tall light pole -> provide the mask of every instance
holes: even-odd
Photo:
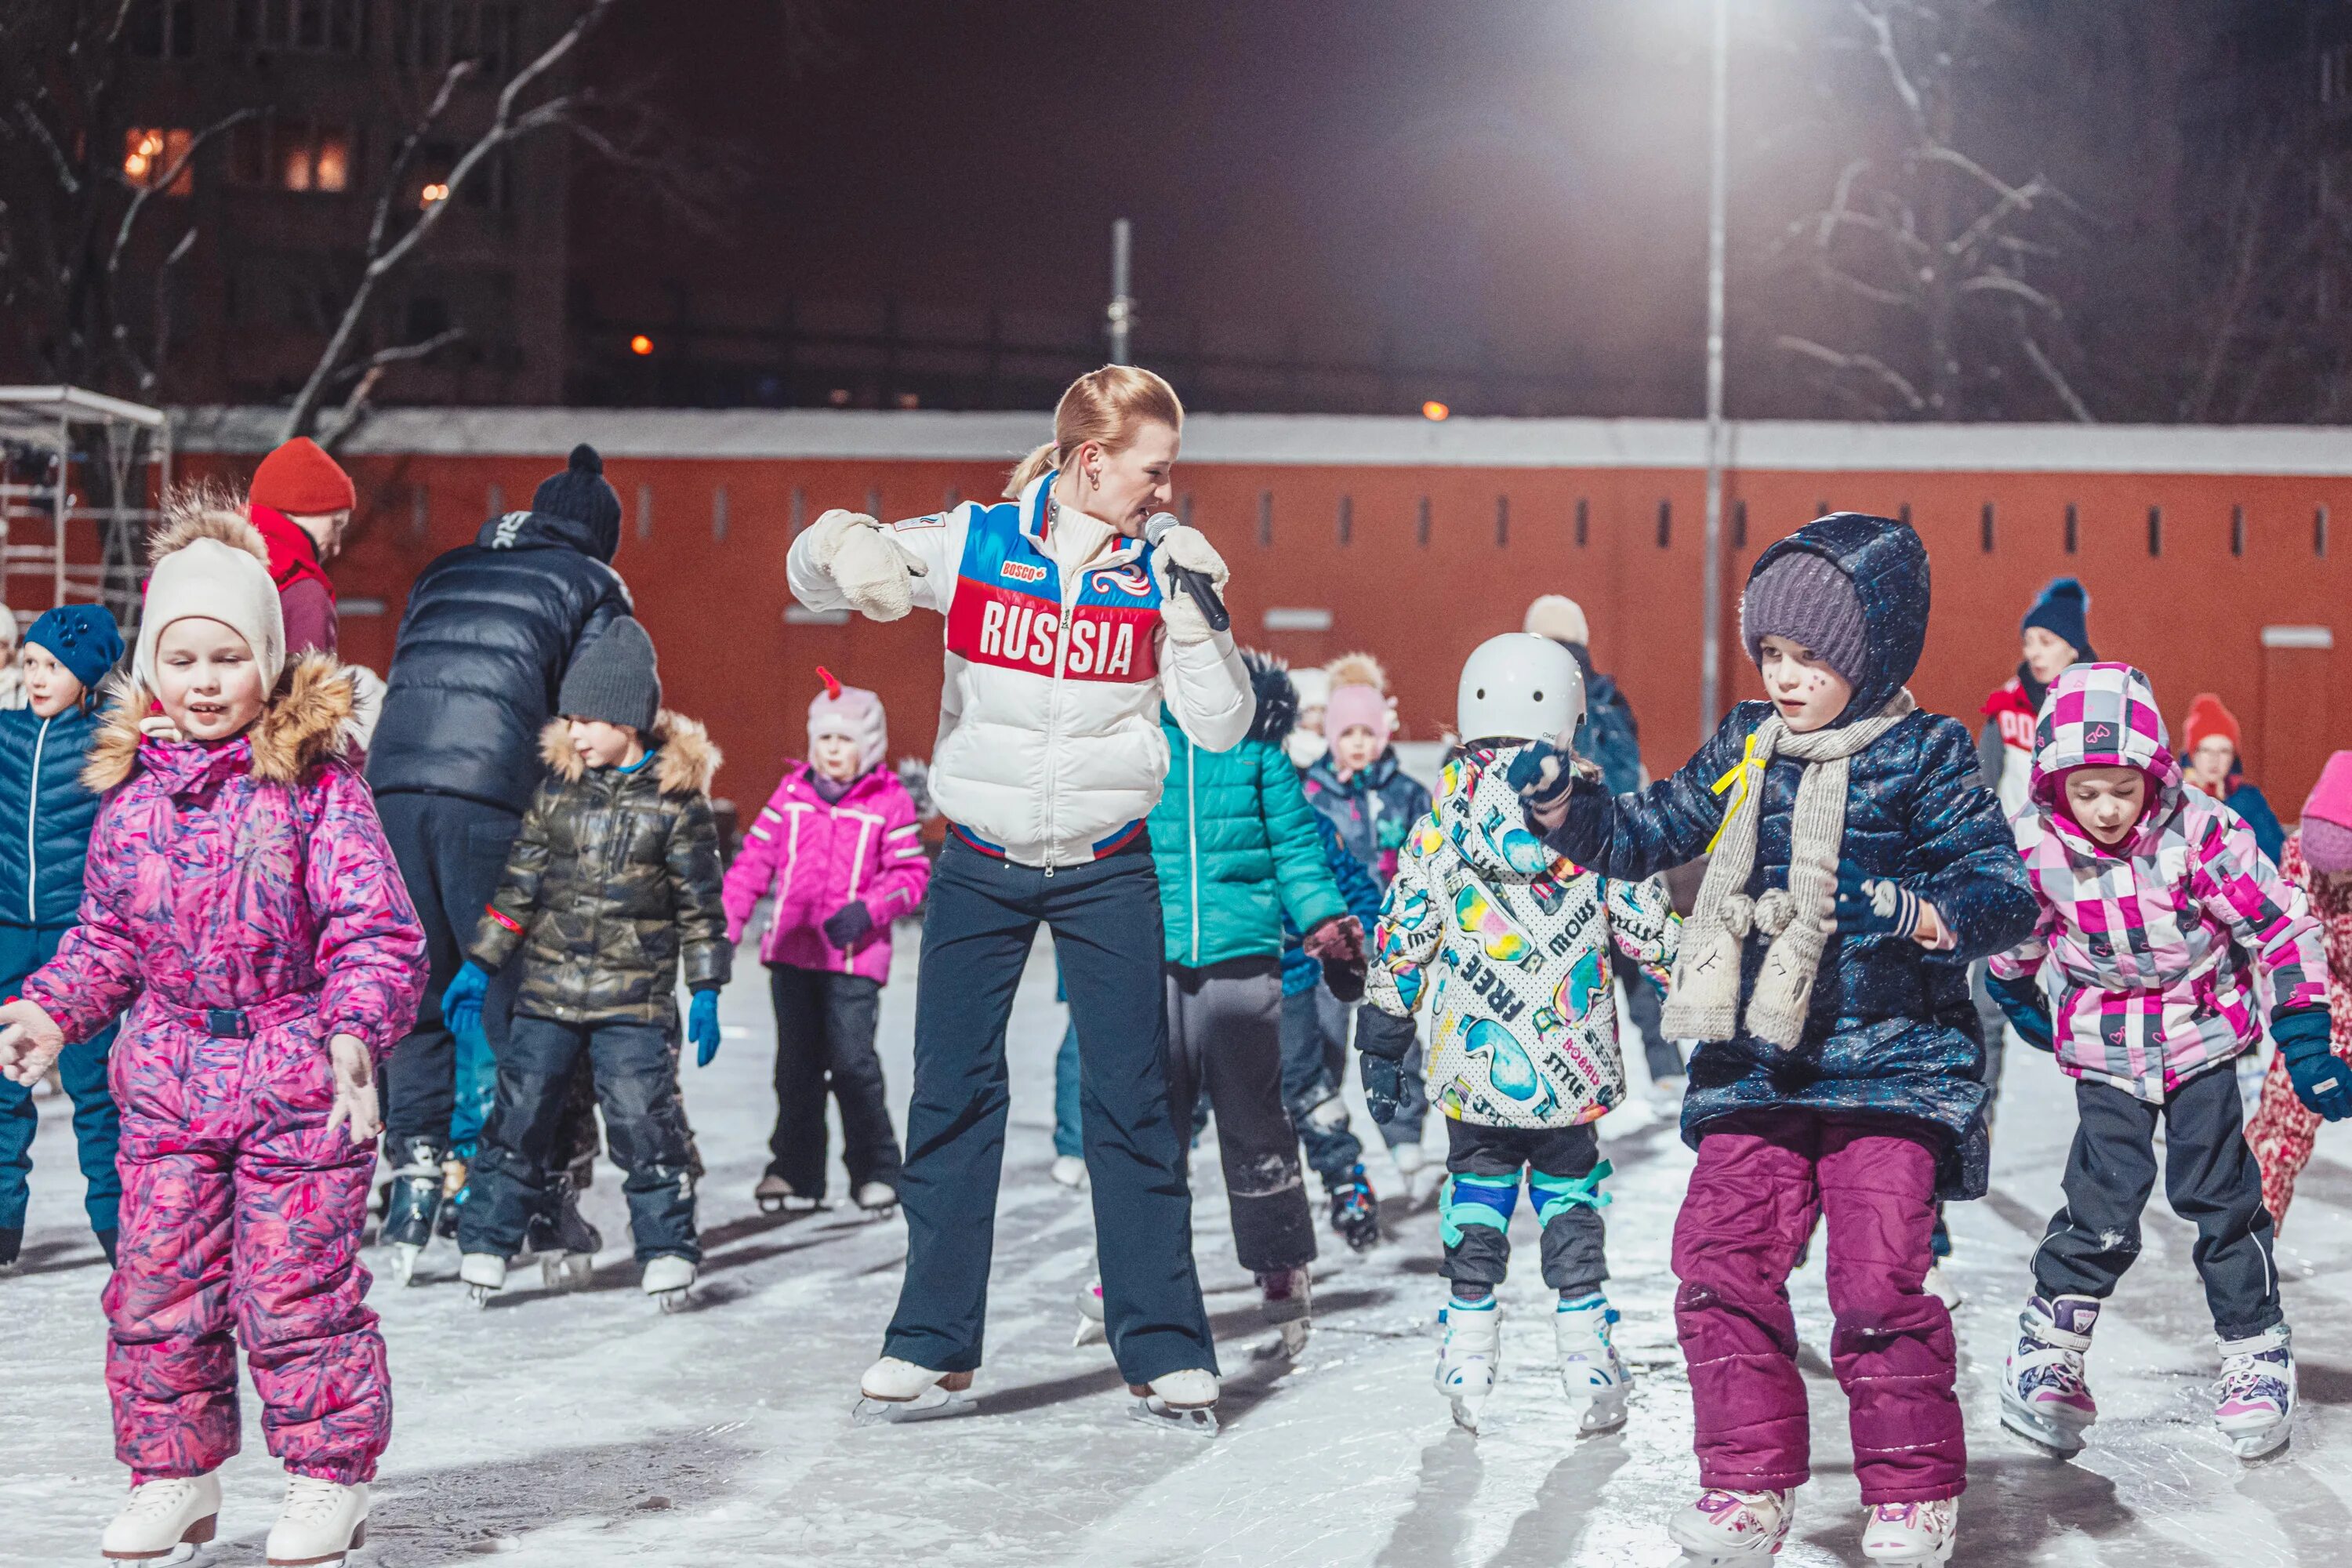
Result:
[[[1135,307],[1130,289],[1131,226],[1129,219],[1115,219],[1112,228],[1111,299],[1107,310],[1109,363],[1124,365],[1129,363],[1129,337]]]
[[[1725,324],[1727,177],[1727,174],[1729,0],[1712,0],[1709,211],[1706,395],[1706,472],[1703,549],[1700,742],[1712,735],[1721,712],[1722,647]]]

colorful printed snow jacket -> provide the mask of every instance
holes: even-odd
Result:
[[[226,742],[168,742],[142,737],[136,722],[152,708],[147,693],[122,680],[82,778],[105,798],[91,838],[79,924],[65,936],[54,959],[25,982],[21,994],[49,1010],[71,1042],[86,1039],[131,1006],[113,1055],[112,1080],[125,1114],[172,1119],[194,1039],[299,1026],[321,1047],[312,1089],[322,1117],[331,1088],[322,1047],[335,1034],[352,1034],[382,1059],[412,1026],[425,980],[425,937],[374,810],[372,793],[348,761],[353,689],[331,658],[313,654],[293,668],[286,688],[247,732]],[[237,1023],[214,1028],[215,1010]]]
[[[73,924],[83,895],[85,857],[100,807],[100,797],[80,781],[79,775],[103,725],[95,709],[79,704],[46,721],[26,708],[0,710],[0,924],[49,930]]]
[[[1378,922],[1383,892],[1364,868],[1348,850],[1328,817],[1318,812],[1312,815],[1326,866],[1349,912],[1356,915],[1369,940]],[[1302,933],[1286,914],[1282,955],[1284,996],[1290,996],[1310,990],[1321,981],[1321,964],[1305,954]]]
[[[730,944],[738,943],[758,901],[773,888],[775,906],[759,953],[762,963],[887,981],[891,959],[891,921],[920,907],[930,873],[913,800],[887,766],[874,767],[852,781],[838,799],[829,804],[815,787],[814,769],[804,762],[793,764],[746,833],[741,849],[725,879],[723,892]],[[874,928],[850,951],[835,948],[822,929],[824,921],[852,901],[863,901]]]
[[[1983,1195],[1988,1173],[1981,1042],[1966,964],[2013,945],[2031,933],[2035,910],[2011,831],[1992,794],[1981,785],[1974,741],[1956,719],[1914,710],[1850,760],[1842,854],[1872,877],[1895,879],[1936,907],[1957,946],[1932,953],[1906,937],[1832,935],[1820,961],[1802,1039],[1790,1051],[1748,1035],[1700,1044],[1692,1059],[1683,1116],[1683,1138],[1696,1148],[1712,1120],[1741,1111],[1786,1107],[1905,1117],[1939,1133],[1938,1196],[1952,1200]],[[1578,786],[1550,845],[1580,864],[1619,878],[1644,878],[1689,862],[1708,849],[1734,801],[1761,811],[1748,895],[1787,885],[1795,798],[1806,764],[1782,754],[1756,781],[1744,763],[1748,740],[1769,710],[1764,701],[1742,702],[1683,768],[1641,791],[1615,795]],[[1810,550],[1837,562],[1854,584],[1864,610],[1868,658],[1846,713],[1875,713],[1905,686],[1923,647],[1930,600],[1927,553],[1915,531],[1893,520],[1836,513],[1766,549],[1753,570],[1760,571],[1788,550]],[[1741,996],[1750,995],[1769,943],[1759,931],[1744,942]]]
[[[1342,782],[1328,753],[1306,771],[1304,787],[1307,802],[1332,822],[1349,850],[1385,889],[1395,875],[1402,848],[1413,825],[1431,809],[1431,796],[1423,784],[1404,773],[1392,746],[1366,768]]]
[[[1116,549],[1067,582],[1045,547],[1055,511],[1051,471],[1026,486],[1018,500],[963,503],[947,511],[891,523],[889,536],[920,563],[926,574],[912,580],[913,603],[945,616],[945,679],[929,783],[937,806],[971,847],[1034,867],[1085,863],[1118,849],[1142,833],[1171,763],[1158,718],[1163,700],[1186,733],[1211,752],[1230,749],[1246,733],[1253,710],[1252,692],[1229,634],[1189,646],[1164,637],[1152,549],[1139,539],[1118,539]],[[842,610],[848,603],[814,557],[814,529],[793,542],[787,574],[795,598],[813,610]]]
[[[718,831],[707,793],[721,758],[698,722],[663,709],[648,739],[656,749],[635,769],[588,769],[560,719],[542,731],[541,752],[549,768],[509,852],[502,881],[477,928],[468,956],[493,972],[521,948],[522,973],[516,1013],[569,1024],[626,1022],[676,1026],[680,967],[689,991],[722,988],[730,977],[733,945],[728,941]]]
[[[1436,805],[1412,827],[1387,895],[1374,942],[1365,1001],[1391,1014],[1409,1017],[1422,997],[1433,960],[1441,963],[1431,1008],[1434,1021],[1427,1076],[1432,1099],[1453,1119],[1478,1125],[1549,1129],[1595,1121],[1624,1098],[1611,947],[1664,987],[1676,953],[1680,926],[1660,878],[1630,882],[1582,871],[1527,831],[1518,798],[1505,776],[1519,747],[1467,750],[1445,765]]]
[[[2182,1081],[2232,1060],[2262,1034],[2252,966],[2263,970],[2276,1013],[2326,1006],[2326,971],[2320,929],[2305,896],[2262,857],[2244,820],[2223,805],[2186,787],[2147,677],[2127,664],[2073,666],[2053,683],[2038,721],[2032,792],[2036,810],[2018,825],[2025,870],[2042,910],[2029,941],[1992,959],[1992,973],[2005,979],[2034,975],[2054,960],[2059,997],[2053,1023],[2057,1059],[2067,1074],[2113,1085],[2146,1101],[2161,1103]],[[2112,850],[2098,845],[2059,806],[2064,772],[2081,766],[2135,766],[2150,779],[2150,803],[2129,836]]]
[[[1162,720],[1175,765],[1149,822],[1162,906],[1167,963],[1195,968],[1241,957],[1276,957],[1281,952],[1285,918],[1304,931],[1348,911],[1328,868],[1312,811],[1303,796],[1297,770],[1278,745],[1253,735],[1222,754],[1192,745],[1171,718]]]

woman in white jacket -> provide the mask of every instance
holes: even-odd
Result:
[[[892,620],[920,605],[945,616],[945,681],[930,789],[952,829],[931,881],[923,942],[902,1203],[909,1229],[907,1270],[882,1359],[864,1375],[860,1419],[903,1419],[959,1411],[982,1358],[986,1288],[1008,1099],[1002,1037],[1039,921],[1052,927],[1082,1051],[1082,1108],[1109,1343],[1130,1388],[1150,1413],[1206,1426],[1218,1394],[1213,1349],[1192,1261],[1182,1139],[1169,1115],[1163,1066],[1161,909],[1144,819],[1159,797],[1170,757],[1157,717],[1163,701],[1196,744],[1223,752],[1246,734],[1255,704],[1229,633],[1216,632],[1167,572],[1171,562],[1224,584],[1226,566],[1200,532],[1180,526],[1148,545],[1143,523],[1170,504],[1183,412],[1171,388],[1150,371],[1109,365],[1075,382],[1057,405],[1054,438],[1015,468],[1005,499],[885,525],[869,516],[829,510],[792,546],[788,577],[802,605]]]

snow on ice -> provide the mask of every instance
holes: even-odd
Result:
[[[760,1215],[749,1196],[766,1156],[772,1028],[752,952],[724,1000],[728,1043],[710,1069],[685,1071],[688,1107],[710,1171],[700,1195],[707,1263],[690,1310],[665,1318],[639,1292],[615,1172],[604,1166],[586,1206],[608,1241],[589,1290],[552,1299],[527,1268],[488,1310],[469,1305],[447,1241],[427,1253],[419,1289],[373,1288],[391,1348],[397,1423],[359,1563],[413,1568],[496,1555],[520,1567],[697,1564],[1409,1564],[1412,1568],[1657,1568],[1678,1560],[1662,1521],[1695,1493],[1688,1395],[1670,1316],[1669,1230],[1691,1156],[1641,1096],[1601,1125],[1612,1180],[1610,1289],[1639,1382],[1623,1431],[1580,1442],[1562,1411],[1530,1214],[1517,1216],[1518,1270],[1505,1289],[1505,1374],[1476,1439],[1456,1430],[1429,1382],[1441,1286],[1434,1210],[1412,1205],[1371,1139],[1389,1240],[1361,1258],[1323,1232],[1314,1338],[1297,1365],[1272,1354],[1252,1282],[1234,1262],[1215,1158],[1195,1153],[1195,1240],[1226,1378],[1223,1432],[1212,1441],[1136,1424],[1105,1347],[1068,1348],[1093,1250],[1088,1204],[1048,1180],[1052,1054],[1063,1029],[1044,944],[1030,966],[1011,1030],[1013,1101],[978,1414],[912,1426],[853,1429],[848,1414],[897,1294],[904,1226],[841,1206],[805,1219]],[[2209,1425],[2216,1355],[2184,1225],[2152,1203],[2144,1254],[2102,1321],[2091,1366],[2102,1419],[2076,1463],[2058,1463],[1999,1431],[1996,1378],[2072,1131],[2072,1098],[2048,1056],[2012,1046],[1996,1134],[1993,1194],[1951,1211],[1971,1459],[1958,1563],[2153,1568],[2328,1564],[2352,1558],[2352,1143],[2326,1132],[2279,1247],[2305,1400],[2293,1447],[2267,1463],[2242,1465]],[[0,1565],[90,1563],[127,1480],[112,1458],[102,1379],[101,1267],[81,1219],[66,1103],[43,1100],[25,1272],[0,1282]],[[1793,1287],[1814,1405],[1815,1470],[1782,1563],[1793,1568],[1862,1562],[1843,1405],[1825,1363],[1829,1327],[1818,1248]],[[284,1489],[247,1388],[246,1451],[226,1467],[220,1538],[200,1562],[254,1564]],[[908,1087],[916,932],[907,928],[883,1007],[881,1042],[899,1113]]]

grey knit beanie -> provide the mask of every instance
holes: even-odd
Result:
[[[1867,626],[1857,591],[1845,571],[1828,556],[1802,549],[1781,552],[1749,580],[1741,603],[1742,637],[1750,659],[1760,663],[1760,641],[1767,636],[1780,636],[1802,646],[1853,686],[1863,685],[1868,658]]]
[[[655,649],[647,633],[635,619],[625,616],[612,621],[602,634],[576,654],[562,683],[557,709],[562,717],[597,720],[633,728],[649,738],[662,700]]]

